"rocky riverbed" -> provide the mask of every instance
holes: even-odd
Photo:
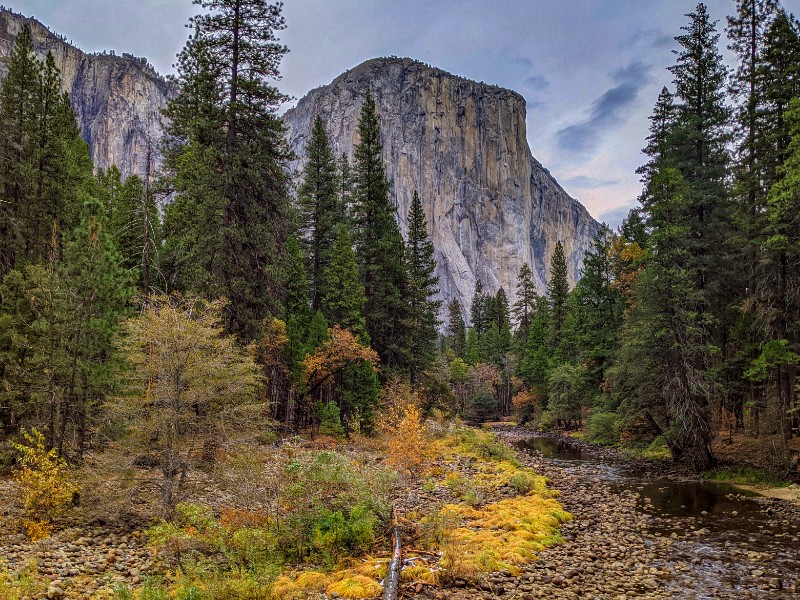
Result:
[[[746,498],[728,486],[702,482],[692,475],[668,464],[633,460],[610,449],[597,448],[569,438],[535,436],[523,430],[508,428],[498,431],[503,441],[517,448],[521,462],[548,477],[560,492],[560,501],[575,518],[562,526],[564,543],[547,549],[518,576],[496,572],[473,582],[458,580],[446,589],[415,583],[404,586],[405,598],[453,600],[500,598],[655,598],[788,598],[800,595],[800,505],[766,498]],[[161,569],[140,531],[107,526],[66,527],[47,540],[31,542],[10,527],[0,529],[0,568],[13,573],[26,565],[40,576],[41,585],[27,598],[110,598],[119,585],[136,588],[148,574]],[[440,485],[433,490],[411,485],[399,505],[401,514],[424,516],[452,498]],[[458,457],[447,467],[469,478],[471,463],[466,457]],[[501,487],[482,499],[489,503],[514,492]],[[18,518],[7,501],[2,503],[5,524]],[[0,487],[0,501],[4,500],[13,483],[5,479]]]
[[[501,574],[490,575],[480,585],[446,590],[428,590],[416,597],[455,598],[673,598],[690,599],[713,598],[789,598],[800,594],[800,511],[796,505],[769,499],[742,498],[732,489],[703,483],[666,465],[654,466],[627,461],[617,453],[563,440],[561,453],[543,452],[526,442],[532,434],[515,430],[500,431],[505,442],[521,445],[520,460],[540,473],[547,475],[561,494],[560,501],[576,518],[562,527],[565,543],[547,550],[518,577]]]

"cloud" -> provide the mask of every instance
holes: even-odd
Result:
[[[622,48],[627,49],[631,49],[642,46],[645,46],[651,49],[663,49],[673,47],[676,43],[674,37],[667,34],[659,28],[655,27],[653,28],[639,28],[635,30],[633,34],[622,43]]]
[[[623,121],[625,114],[624,110],[636,100],[640,91],[650,80],[649,73],[651,69],[651,65],[636,61],[615,72],[612,77],[616,85],[608,89],[593,102],[590,111],[589,117],[583,121],[570,125],[556,132],[556,142],[562,150],[585,153],[595,150],[600,142],[602,135],[612,127]]]
[[[600,221],[604,222],[612,229],[616,229],[621,225],[623,220],[627,217],[629,212],[636,204],[631,204],[610,209],[600,214]]]
[[[550,87],[550,83],[544,76],[538,75],[533,75],[524,79],[524,84],[531,88],[538,90],[546,90]]]
[[[603,179],[580,175],[567,178],[562,181],[564,185],[577,188],[593,188],[614,186],[620,183],[620,179]]]

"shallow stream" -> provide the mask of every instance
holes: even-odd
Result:
[[[649,536],[674,538],[669,558],[660,558],[656,563],[672,568],[677,574],[668,585],[678,597],[681,589],[691,589],[694,598],[719,597],[716,591],[722,583],[725,589],[742,592],[744,596],[763,597],[791,597],[785,588],[786,582],[800,581],[800,522],[791,516],[797,512],[784,512],[779,504],[760,502],[750,494],[726,484],[698,481],[678,481],[650,473],[625,460],[603,456],[563,438],[540,436],[532,436],[516,443],[519,449],[542,461],[543,466],[555,467],[589,484],[602,484],[611,492],[608,502],[614,502],[614,495],[632,492],[638,495],[637,510],[646,519]]]

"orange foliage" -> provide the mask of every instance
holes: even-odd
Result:
[[[425,437],[426,429],[419,406],[419,398],[410,388],[407,383],[394,379],[388,383],[384,392],[384,399],[388,406],[386,412],[380,422],[380,426],[388,436],[388,454],[387,463],[395,469],[412,474],[417,473],[428,457],[428,445]]]
[[[637,242],[630,242],[621,236],[614,236],[611,242],[610,254],[612,266],[614,273],[614,280],[613,285],[619,289],[626,297],[630,296],[631,288],[639,273],[643,270],[647,256],[647,251],[639,246]]]
[[[220,523],[224,528],[261,527],[266,526],[268,519],[266,512],[247,509],[229,508],[223,508],[220,512]]]
[[[530,390],[522,390],[515,395],[512,399],[512,404],[516,410],[522,410],[534,408],[538,405],[540,400],[537,394]]]
[[[378,355],[372,348],[361,345],[353,333],[337,325],[328,330],[329,338],[312,354],[307,354],[303,361],[305,383],[309,390],[314,390],[322,386],[328,379],[344,370],[350,363],[364,362],[369,364],[376,372],[379,359]]]

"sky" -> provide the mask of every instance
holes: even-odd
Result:
[[[288,27],[279,35],[290,51],[283,60],[278,89],[296,99],[367,59],[392,55],[415,58],[461,76],[514,89],[527,100],[527,133],[532,152],[571,195],[581,201],[594,217],[616,227],[635,203],[641,187],[634,170],[645,161],[639,149],[644,146],[649,116],[661,88],[673,79],[666,68],[674,63],[675,39],[697,2],[692,0],[285,0],[283,12]],[[36,18],[86,52],[113,50],[146,57],[163,75],[174,71],[172,66],[190,31],[185,26],[190,16],[199,11],[189,0],[15,0],[9,8]],[[722,34],[721,47],[730,61],[724,35],[725,17],[735,11],[735,0],[708,0],[708,7]],[[782,0],[789,12],[800,13],[800,0]]]

